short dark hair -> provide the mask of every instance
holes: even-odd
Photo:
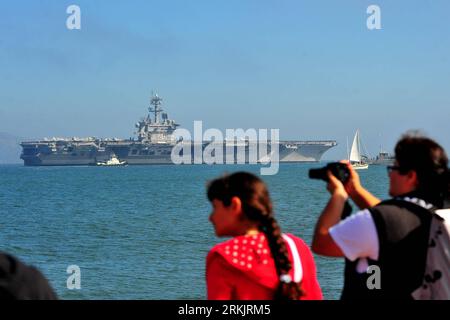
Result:
[[[412,132],[408,132],[398,141],[395,150],[395,157],[398,164],[402,171],[409,171],[413,170],[417,173],[419,184],[417,190],[418,195],[440,208],[443,206],[444,199],[448,197],[449,179],[448,158],[444,149],[435,141],[423,135]]]

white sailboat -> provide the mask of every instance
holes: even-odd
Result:
[[[357,170],[360,169],[368,169],[369,165],[369,164],[363,159],[368,158],[361,155],[361,145],[360,140],[359,129],[358,129],[355,134],[352,145],[349,157],[349,160],[353,168]]]

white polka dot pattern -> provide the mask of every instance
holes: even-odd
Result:
[[[270,253],[265,236],[263,234],[259,235],[242,236],[229,241],[224,247],[224,254],[230,259],[232,263],[240,267],[249,270],[258,267],[267,266],[271,260]]]

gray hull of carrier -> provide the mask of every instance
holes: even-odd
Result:
[[[173,134],[179,125],[169,119],[166,113],[162,113],[161,103],[162,99],[155,94],[150,101],[151,106],[147,117],[140,120],[136,125],[136,132],[137,138],[126,140],[122,139],[78,138],[56,138],[33,141],[25,141],[21,143],[23,150],[21,156],[25,166],[78,166],[95,165],[100,162],[104,162],[114,156],[121,161],[125,161],[129,165],[142,165],[173,164],[172,157],[172,152],[175,146],[181,144]],[[278,143],[280,162],[318,162],[327,150],[337,145],[336,141],[332,140],[324,141],[282,141]],[[255,146],[252,142],[246,141],[244,147],[240,141],[233,148],[233,157],[231,163],[242,163],[242,154],[246,155],[244,163],[252,161],[250,153],[254,154]],[[201,143],[201,148],[193,142],[183,141],[191,151],[190,163],[203,163],[202,154],[196,154],[195,150],[203,150],[211,143],[207,142]],[[228,142],[216,148],[223,148],[223,155],[230,151]],[[266,146],[268,155],[273,146],[269,141]],[[230,163],[229,158],[225,163]]]
[[[107,142],[100,140],[94,140],[89,143],[79,140],[59,140],[54,142],[44,141],[36,141],[22,142],[23,151],[21,156],[26,166],[74,166],[95,165],[99,162],[108,160],[113,154],[122,161],[126,161],[128,165],[173,164],[171,155],[174,145],[168,144],[145,144],[138,141],[126,141]],[[285,143],[281,142],[279,145],[279,162],[315,162],[319,161],[324,153],[329,149],[336,145],[336,141],[290,141]],[[202,154],[196,156],[194,151],[195,147],[191,143],[191,163],[196,163],[203,162]],[[232,154],[234,155],[232,163],[239,163],[240,159],[236,155],[243,149],[234,146]],[[245,163],[250,162],[250,152],[251,146],[244,146],[245,159]],[[268,153],[270,153],[272,145],[267,145]],[[209,143],[205,142],[202,146],[202,151]],[[227,149],[223,146],[223,155]],[[200,161],[195,157],[201,157]]]

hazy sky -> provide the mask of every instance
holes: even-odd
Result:
[[[135,122],[146,114],[151,91],[156,89],[163,98],[168,116],[190,130],[194,120],[204,120],[204,127],[224,128],[280,128],[281,139],[336,139],[341,145],[327,153],[325,158],[345,158],[347,136],[350,141],[356,129],[360,127],[364,145],[373,156],[378,152],[380,145],[391,151],[399,135],[407,129],[422,129],[450,150],[450,1],[363,1],[238,0],[130,1],[92,0],[55,1],[19,1],[0,3],[0,131],[24,137],[37,138],[57,136],[90,136],[127,138],[133,135]],[[81,7],[81,30],[66,29],[67,6],[75,4]],[[368,30],[366,9],[371,3],[381,7],[381,30]]]

